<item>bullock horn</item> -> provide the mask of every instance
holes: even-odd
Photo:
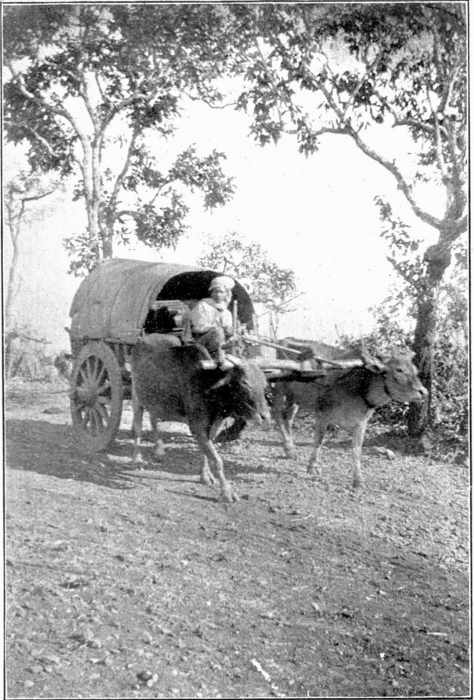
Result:
[[[232,365],[237,366],[241,366],[242,364],[242,359],[234,355],[232,355],[228,353],[226,353],[226,360],[230,362]]]
[[[200,360],[200,364],[201,368],[207,370],[211,369],[215,369],[217,368],[217,364],[214,360],[210,359],[202,359],[204,360]]]
[[[226,359],[224,362],[218,363],[214,360],[210,359],[206,359],[200,360],[200,364],[201,368],[206,370],[215,369],[219,368],[225,371],[228,371],[237,365],[241,364],[240,358],[234,358],[230,359]]]

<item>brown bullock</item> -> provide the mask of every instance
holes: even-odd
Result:
[[[362,352],[360,356],[364,365],[348,370],[330,370],[328,380],[296,381],[282,381],[273,383],[273,404],[272,411],[283,438],[285,453],[290,457],[294,456],[295,448],[292,433],[293,422],[299,407],[308,409],[315,414],[314,447],[308,467],[308,473],[320,472],[319,463],[322,443],[328,427],[332,424],[348,430],[352,435],[353,467],[353,487],[361,486],[361,452],[367,424],[376,409],[392,401],[404,403],[425,401],[427,391],[420,381],[417,370],[412,361],[412,353],[393,351],[388,359],[381,361]],[[350,355],[335,348],[325,352],[321,343],[307,344],[312,349],[306,355],[324,356],[334,360],[346,358]]]
[[[214,478],[209,468],[209,462],[215,467],[224,499],[229,502],[237,499],[237,495],[224,475],[223,462],[216,449],[214,442],[225,420],[232,417],[240,430],[227,432],[227,437],[235,437],[250,418],[269,420],[269,408],[265,398],[266,378],[261,369],[251,361],[239,361],[225,369],[216,366],[206,349],[199,345],[183,345],[175,336],[160,334],[151,334],[134,346],[131,359],[133,411],[133,426],[135,434],[134,458],[136,462],[142,461],[140,446],[143,411],[149,412],[155,436],[155,456],[161,456],[165,453],[156,428],[158,420],[186,422],[198,444],[204,458],[200,479],[207,484],[214,484]]]

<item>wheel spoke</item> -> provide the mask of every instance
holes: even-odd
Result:
[[[85,401],[81,396],[76,393],[75,398],[77,411],[82,409],[86,406],[86,402]]]
[[[122,379],[119,361],[114,352],[114,348],[107,347],[107,343],[92,341],[82,348],[76,361],[72,381],[74,388],[70,396],[71,409],[73,424],[76,430],[78,442],[82,441],[85,448],[95,450],[103,449],[113,438],[119,426],[122,409]]]
[[[98,402],[95,407],[96,410],[102,421],[103,426],[106,426],[109,420],[109,415],[105,406],[99,402]]]
[[[110,381],[106,380],[103,384],[99,385],[97,392],[100,394],[102,394],[111,388],[111,386]]]
[[[89,379],[92,383],[96,380],[97,372],[97,360],[94,356],[90,356],[87,360],[87,366]]]
[[[91,408],[92,427],[92,431],[93,433],[95,428],[95,433],[96,435],[101,432],[102,427],[102,422],[99,414],[97,410],[96,410],[95,407]]]
[[[88,363],[89,375],[92,381],[94,381],[96,377],[97,371],[97,360],[94,356],[90,356],[87,361]]]
[[[85,430],[86,429],[87,431],[87,427],[90,421],[90,410],[89,406],[85,406],[83,415],[81,415],[81,422]]]
[[[79,368],[79,375],[82,379],[82,384],[85,384],[89,382],[89,377],[87,373],[86,374],[84,365]]]
[[[73,410],[75,414],[78,418],[82,425],[83,422],[85,406],[83,405],[79,405],[81,406],[76,405]]]
[[[97,383],[100,387],[102,383],[104,378],[104,373],[106,377],[106,367],[102,364],[104,363],[100,363],[96,377]]]
[[[106,368],[100,358],[94,358],[95,363],[93,377],[95,382],[99,385],[101,384],[102,378]]]

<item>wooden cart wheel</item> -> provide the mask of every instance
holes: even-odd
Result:
[[[76,441],[88,451],[98,451],[106,448],[113,439],[120,425],[122,409],[123,390],[120,364],[112,351],[104,342],[94,341],[86,344],[81,350],[75,361],[71,378],[71,385],[70,402],[73,427]]]

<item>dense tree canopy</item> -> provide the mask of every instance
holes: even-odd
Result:
[[[283,132],[295,133],[301,151],[309,154],[317,151],[320,139],[325,134],[349,136],[363,152],[388,170],[420,220],[440,230],[446,227],[448,220],[452,238],[466,229],[466,125],[467,113],[466,90],[466,31],[463,5],[451,4],[376,5],[367,5],[318,6],[302,4],[290,6],[264,6],[258,10],[248,9],[254,16],[254,50],[248,54],[246,76],[247,87],[239,97],[239,106],[248,110],[252,119],[252,131],[261,144],[278,139]],[[407,130],[413,139],[418,161],[415,173],[404,171],[404,152],[398,162],[387,158],[371,144],[373,126],[382,123],[393,128]],[[422,207],[415,197],[417,183],[433,177],[445,188],[446,201],[443,216],[437,216]]]
[[[238,100],[238,106],[250,113],[252,134],[260,143],[277,142],[283,133],[294,133],[300,152],[316,155],[321,138],[331,135],[348,138],[369,158],[389,172],[415,216],[437,232],[438,240],[420,255],[416,293],[417,319],[413,345],[423,381],[430,390],[432,383],[431,369],[436,332],[437,295],[445,271],[450,263],[453,244],[467,228],[467,169],[466,165],[467,125],[466,34],[465,7],[462,3],[325,4],[315,5],[303,3],[292,5],[237,6],[234,11],[235,22],[250,37],[246,60],[245,87]],[[375,138],[380,126],[403,134],[407,144],[396,157]],[[429,415],[429,405],[412,410],[412,434],[423,431]],[[379,197],[378,202],[384,224],[395,221],[390,204]],[[438,194],[427,203],[423,196],[423,185],[427,182],[438,185]]]

